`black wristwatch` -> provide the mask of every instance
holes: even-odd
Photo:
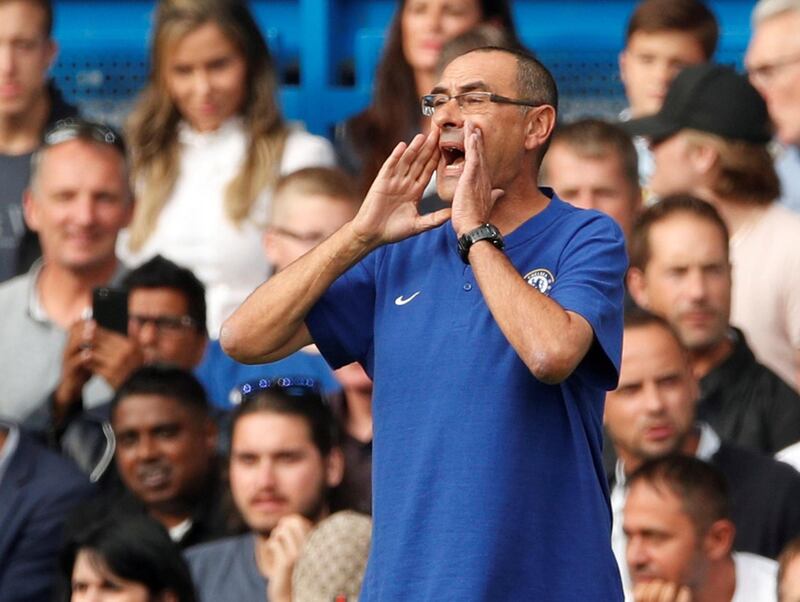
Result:
[[[504,241],[498,229],[492,224],[486,223],[462,235],[458,240],[458,248],[460,257],[465,264],[469,264],[469,251],[472,245],[477,242],[483,240],[487,240],[492,243],[495,247],[501,250],[504,248]]]

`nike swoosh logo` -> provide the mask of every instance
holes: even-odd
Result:
[[[414,299],[419,295],[421,291],[417,291],[409,297],[405,298],[401,295],[395,299],[395,304],[399,306],[405,305],[410,302]]]

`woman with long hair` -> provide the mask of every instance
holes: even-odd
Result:
[[[180,552],[161,525],[144,515],[116,515],[112,514],[89,525],[69,538],[62,550],[59,569],[59,599],[65,602],[197,602],[189,570]]]
[[[129,120],[128,130],[137,200],[132,223],[120,239],[118,254],[128,264],[137,265],[158,253],[193,270],[206,286],[210,336],[216,337],[222,320],[268,275],[269,270],[260,248],[272,186],[280,175],[306,166],[334,164],[333,151],[326,140],[286,126],[276,100],[277,82],[267,45],[244,0],[162,0],[157,6],[151,56],[150,79]]]
[[[428,93],[435,82],[440,54],[445,43],[483,23],[490,23],[503,30],[510,45],[518,45],[508,0],[401,0],[389,29],[383,55],[376,73],[372,103],[366,110],[350,120],[337,132],[337,142],[342,160],[348,169],[358,174],[360,187],[366,191],[398,141],[409,140],[417,133],[427,131],[429,119],[423,117],[420,110],[420,97]]]

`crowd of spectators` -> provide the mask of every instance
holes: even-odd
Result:
[[[368,108],[339,125],[331,142],[284,120],[278,103],[275,70],[265,41],[244,0],[159,0],[155,8],[149,79],[121,131],[81,117],[47,77],[57,51],[50,0],[0,0],[0,451],[0,601],[158,600],[163,602],[356,599],[370,542],[372,439],[371,378],[359,363],[333,371],[312,344],[276,362],[244,366],[226,355],[219,340],[221,325],[259,284],[284,269],[353,219],[364,195],[397,142],[431,130],[432,121],[419,106],[448,60],[485,45],[520,50],[509,0],[398,0]],[[625,30],[618,65],[629,106],[614,123],[591,115],[557,127],[544,160],[540,182],[577,207],[609,214],[622,229],[629,257],[619,384],[606,397],[604,458],[613,528],[609,534],[627,599],[642,602],[800,602],[800,358],[800,206],[800,0],[758,0],[742,73],[713,63],[720,28],[713,12],[700,0],[641,0]],[[102,294],[120,293],[116,325],[104,317]],[[440,209],[433,175],[419,211]]]

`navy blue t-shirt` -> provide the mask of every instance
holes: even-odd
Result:
[[[547,208],[507,235],[505,253],[524,279],[567,309],[584,316],[594,329],[596,341],[573,375],[559,385],[544,385],[532,375],[502,333],[486,305],[472,271],[457,255],[455,232],[449,222],[429,232],[376,250],[337,280],[310,312],[306,325],[331,366],[359,360],[374,380],[373,539],[361,600],[621,601],[620,581],[610,544],[611,521],[607,487],[601,460],[601,435],[604,391],[616,386],[622,338],[623,275],[627,264],[621,231],[611,219],[598,212],[579,210],[553,197]]]

